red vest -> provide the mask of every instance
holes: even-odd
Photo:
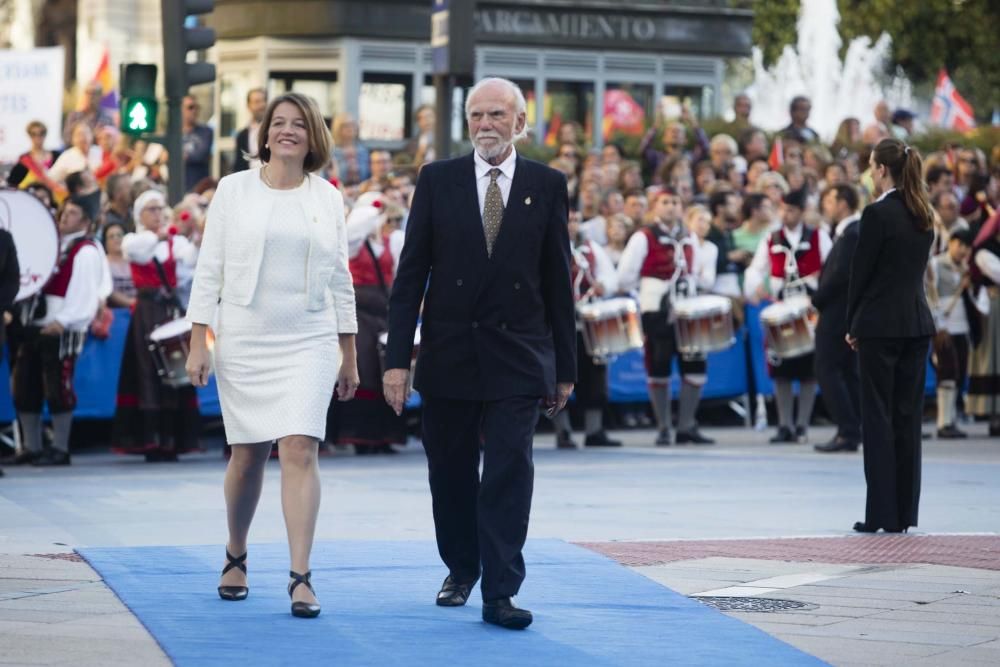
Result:
[[[87,246],[96,247],[96,244],[92,240],[85,238],[81,238],[72,245],[61,259],[54,273],[44,287],[42,291],[43,294],[64,298],[67,292],[69,284],[71,280],[75,258],[79,251]]]
[[[386,288],[391,287],[393,280],[393,258],[389,248],[389,236],[383,236],[383,251],[376,262],[373,254],[368,250],[368,246],[363,246],[356,256],[349,261],[349,269],[355,286],[381,286],[379,279],[379,270],[384,280]]]
[[[640,231],[647,236],[647,244],[648,248],[646,257],[640,269],[640,276],[668,280],[672,278],[676,269],[675,252],[674,245],[667,239],[671,238],[658,227],[654,226],[645,226]],[[683,245],[688,268],[693,266],[694,251],[691,245]]]
[[[138,289],[158,289],[163,287],[163,282],[154,262],[151,261],[145,264],[130,263],[134,286]],[[173,252],[173,236],[168,239],[168,259],[161,264],[170,288],[177,288],[176,262]]]
[[[822,267],[822,257],[819,242],[819,230],[804,225],[799,247],[794,250],[799,277],[803,278],[818,273]],[[786,256],[784,252],[776,252],[769,249],[771,264],[771,277],[784,280]],[[768,236],[769,246],[779,245],[791,249],[791,245],[786,237],[783,228]]]

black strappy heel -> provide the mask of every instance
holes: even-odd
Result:
[[[247,586],[218,586],[218,592],[221,599],[232,601],[241,601],[247,598],[249,590]],[[228,562],[222,572],[222,576],[234,568],[240,569],[244,574],[248,574],[246,564],[247,552],[239,557],[235,557],[226,549],[226,557]]]
[[[318,616],[321,611],[321,606],[317,604],[298,601],[291,602],[291,612],[293,616],[304,618],[313,618]],[[306,586],[315,594],[313,587],[310,582],[311,576],[311,571],[304,574],[300,574],[293,571],[289,571],[289,576],[294,580],[288,584],[288,593],[291,598],[296,587],[302,583]]]

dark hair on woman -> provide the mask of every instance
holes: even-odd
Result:
[[[271,153],[268,143],[268,133],[277,107],[284,103],[292,104],[297,108],[304,118],[308,141],[308,152],[305,157],[303,167],[306,172],[313,172],[319,170],[329,161],[331,136],[326,128],[326,124],[316,102],[313,98],[297,92],[287,92],[273,99],[267,106],[258,136],[255,157],[266,163],[271,159]]]
[[[934,214],[928,199],[926,188],[922,176],[923,170],[922,159],[917,149],[894,138],[887,138],[881,140],[875,147],[870,158],[873,163],[885,166],[902,196],[906,208],[917,220],[917,227],[923,231],[931,229],[933,225]]]
[[[750,219],[754,214],[760,208],[767,197],[761,193],[751,193],[746,196],[743,201],[741,213],[743,221]]]

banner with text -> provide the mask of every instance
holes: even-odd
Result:
[[[45,147],[49,149],[59,148],[61,144],[62,107],[64,78],[64,50],[61,46],[26,50],[0,50],[0,163],[15,163],[19,156],[30,148],[30,141],[26,131],[27,124],[33,120],[39,120],[48,127]]]

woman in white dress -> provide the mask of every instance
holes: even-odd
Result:
[[[247,535],[262,489],[264,469],[273,441],[277,440],[281,464],[282,504],[290,546],[291,568],[288,588],[294,616],[313,617],[321,612],[310,581],[309,561],[320,500],[320,483],[317,463],[318,443],[324,436],[326,412],[335,386],[339,400],[351,400],[359,383],[355,347],[357,327],[354,292],[349,271],[343,200],[336,188],[311,172],[321,169],[329,154],[329,137],[315,101],[299,93],[287,93],[269,103],[255,149],[264,167],[235,173],[222,179],[210,207],[186,319],[193,324],[187,371],[196,386],[205,386],[211,363],[206,341],[206,327],[212,323],[215,331],[214,361],[226,434],[232,449],[225,480],[229,535],[219,595],[226,600],[243,600],[248,594],[246,575]]]

